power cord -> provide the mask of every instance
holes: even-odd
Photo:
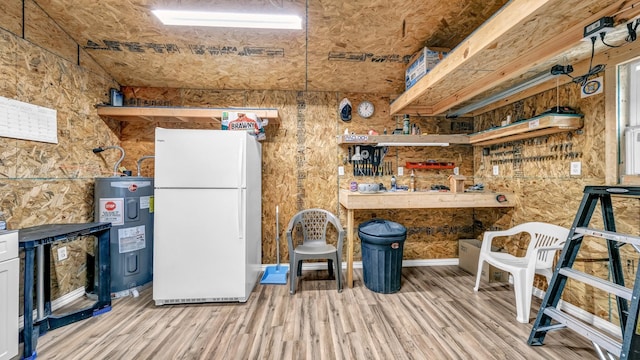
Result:
[[[591,76],[603,71],[605,68],[605,64],[599,64],[593,67],[593,61],[595,53],[595,43],[597,39],[597,36],[590,37],[592,45],[591,56],[589,65],[589,69],[587,73],[581,76],[573,77],[567,73],[564,73],[568,76],[572,78],[572,82],[579,84],[582,86],[586,85],[587,81]]]
[[[599,33],[602,43],[605,45],[611,48],[617,48],[622,46],[620,45],[616,45],[618,46],[607,44],[609,43],[605,42],[605,38],[606,32],[601,32]]]
[[[636,30],[640,24],[640,18],[636,20],[634,25],[634,22],[627,23],[628,35],[625,39],[628,42],[632,42],[636,40],[637,38],[637,34]]]

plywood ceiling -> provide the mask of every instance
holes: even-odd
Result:
[[[508,0],[400,0],[396,1],[380,0],[227,0],[214,2],[197,0],[37,0],[37,4],[122,85],[185,88],[234,89],[260,89],[396,93],[404,91],[404,71],[409,57],[424,45],[454,47],[501,7]],[[297,14],[304,19],[303,30],[240,30],[236,29],[171,27],[162,25],[149,11],[156,8],[201,9],[215,11],[226,10]]]
[[[624,16],[638,11],[633,1],[621,0],[447,0],[221,0],[216,2],[195,0],[34,0],[37,5],[123,86],[214,89],[249,89],[311,91],[366,92],[394,95],[404,93],[404,71],[411,55],[424,46],[455,48],[451,56],[434,71],[433,81],[423,85],[418,96],[401,96],[392,107],[392,113],[400,113],[417,104],[428,110],[424,115],[441,114],[547,70],[555,63],[580,62],[590,57],[590,47],[579,41],[584,25],[602,16]],[[266,30],[163,26],[149,10],[157,8],[192,9],[297,14],[303,18],[303,30]],[[489,38],[478,38],[479,33],[489,34]]]

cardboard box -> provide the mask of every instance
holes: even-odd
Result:
[[[421,78],[436,66],[441,60],[445,58],[449,51],[449,49],[441,48],[429,48],[425,47],[417,53],[412,56],[409,62],[409,65],[405,72],[406,89],[408,89],[416,83]]]
[[[481,241],[474,239],[459,239],[459,267],[475,276],[477,272],[479,254],[480,252]],[[509,273],[500,269],[494,267],[485,262],[483,265],[481,280],[485,282],[508,282],[509,278]],[[493,247],[493,251],[497,251],[497,247]]]

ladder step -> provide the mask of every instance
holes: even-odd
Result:
[[[548,307],[544,309],[544,314],[548,316],[585,337],[615,356],[619,358],[622,350],[622,344],[601,331],[578,320],[552,307]]]
[[[568,267],[564,267],[559,270],[559,273],[569,278],[577,280],[613,294],[619,297],[623,298],[627,300],[631,300],[632,294],[632,290],[623,286],[614,283],[591,275],[585,273]]]
[[[609,231],[590,228],[582,227],[578,227],[575,229],[575,233],[597,237],[615,241],[627,243],[635,245],[640,247],[640,236],[630,235]]]

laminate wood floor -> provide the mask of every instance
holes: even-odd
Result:
[[[474,277],[455,266],[403,268],[401,292],[393,294],[381,294],[370,291],[363,285],[361,268],[354,271],[355,286],[337,293],[334,280],[328,280],[326,271],[304,271],[297,293],[291,297],[287,285],[257,285],[246,304],[202,304],[154,306],[151,288],[145,289],[138,298],[128,297],[114,300],[111,312],[51,331],[39,338],[37,346],[38,359],[336,359],[581,359],[598,359],[590,342],[567,329],[548,333],[543,346],[529,347],[527,340],[541,301],[534,298],[530,324],[521,324],[516,321],[513,289],[509,284],[483,284],[478,294],[473,291]]]

